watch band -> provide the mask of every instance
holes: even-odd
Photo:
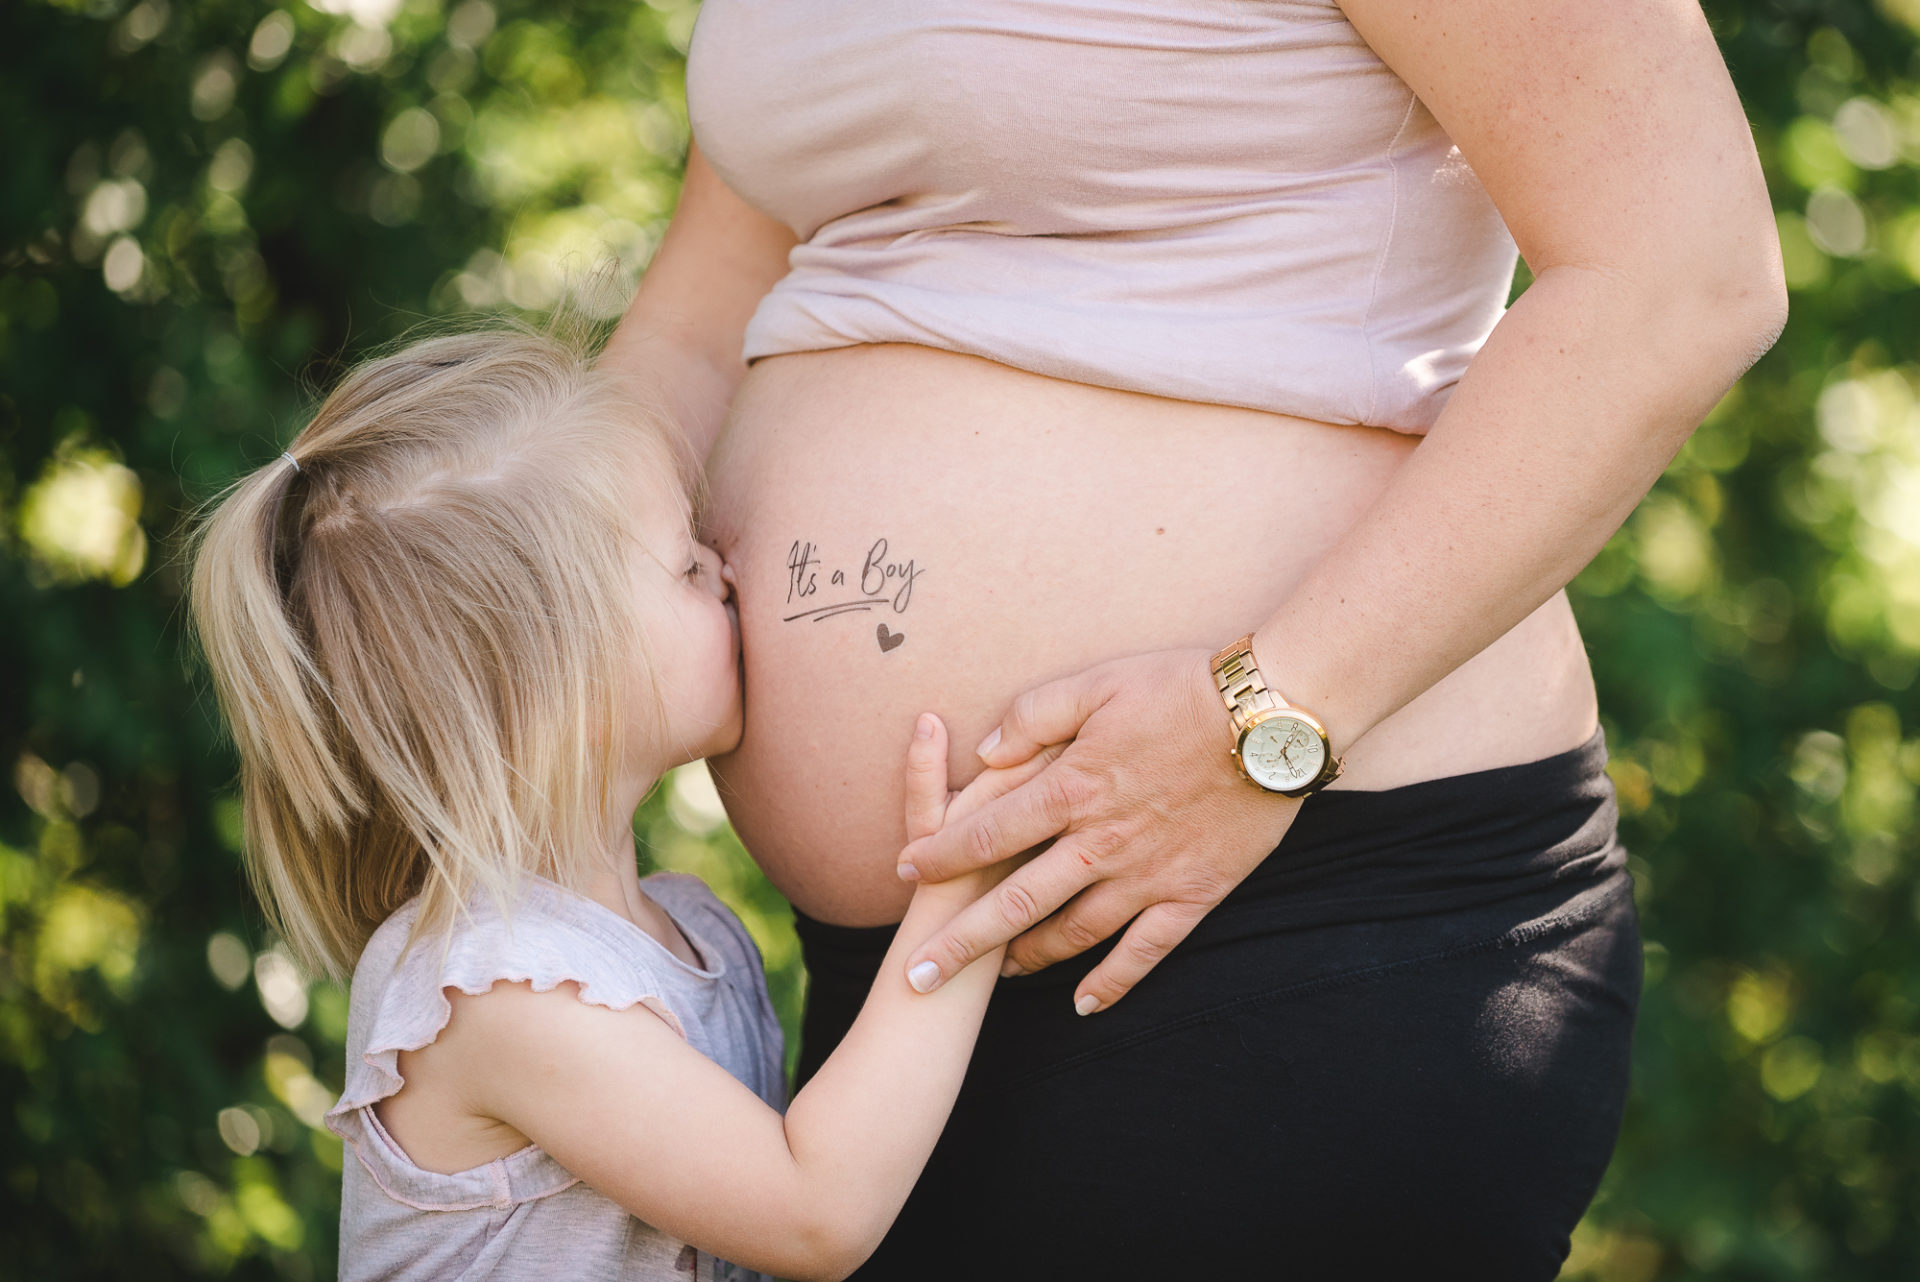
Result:
[[[1217,687],[1233,723],[1236,734],[1244,733],[1252,717],[1259,712],[1275,711],[1290,707],[1269,688],[1255,664],[1251,649],[1252,634],[1248,634],[1215,654],[1210,663]]]
[[[1230,752],[1239,761],[1239,740],[1243,739],[1254,722],[1267,714],[1284,712],[1314,727],[1325,747],[1326,757],[1320,775],[1300,788],[1283,790],[1283,796],[1303,797],[1325,786],[1344,772],[1344,761],[1332,755],[1326,731],[1315,715],[1288,702],[1280,692],[1268,686],[1256,664],[1251,650],[1252,634],[1248,634],[1215,654],[1210,663],[1216,686],[1229,713],[1236,738],[1236,747]],[[1244,762],[1239,762],[1241,773],[1249,779]]]

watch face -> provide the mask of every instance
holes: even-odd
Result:
[[[1266,719],[1247,732],[1240,749],[1244,768],[1251,778],[1269,790],[1282,791],[1303,787],[1320,774],[1326,759],[1325,743],[1313,726],[1295,717],[1282,715]]]

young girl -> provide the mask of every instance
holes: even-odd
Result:
[[[865,1260],[898,1212],[953,1104],[1000,957],[985,958],[925,997],[900,978],[905,954],[987,888],[985,879],[920,888],[856,1026],[782,1117],[781,1045],[756,950],[739,923],[695,877],[637,874],[630,825],[635,808],[666,769],[734,746],[741,722],[737,627],[726,566],[693,536],[685,461],[662,417],[559,341],[508,330],[431,340],[359,368],[334,391],[285,455],[237,484],[205,524],[193,563],[192,607],[219,699],[239,747],[250,870],[273,923],[308,964],[352,981],[345,1090],[326,1121],[349,1145],[341,1212],[341,1277],[840,1278]],[[909,839],[1034,775],[1045,761],[984,775],[956,798],[946,792],[946,731],[923,715],[907,750]]]

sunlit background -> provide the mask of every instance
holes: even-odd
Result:
[[[319,1124],[341,1081],[345,994],[301,975],[244,894],[232,765],[183,646],[179,536],[189,507],[278,450],[339,366],[426,319],[474,309],[543,310],[566,294],[611,319],[665,226],[687,141],[682,62],[698,10],[693,2],[340,0],[275,8],[254,0],[12,0],[0,16],[0,765],[0,1277],[331,1277],[341,1148]],[[1715,412],[1644,506],[1576,585],[1576,605],[1594,655],[1646,928],[1648,981],[1632,1104],[1618,1157],[1573,1249],[1568,1276],[1603,1280],[1920,1278],[1920,846],[1913,819],[1920,765],[1920,87],[1920,0],[1717,2],[1707,6],[1749,111],[1774,194],[1794,306],[1787,336]],[[741,853],[703,768],[680,770],[649,801],[637,826],[648,860],[701,874],[740,912],[763,949],[790,1030],[804,983],[786,909]]]

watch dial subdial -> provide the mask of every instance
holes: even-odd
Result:
[[[1312,725],[1293,717],[1281,716],[1263,721],[1248,732],[1242,746],[1242,762],[1248,774],[1268,789],[1285,790],[1303,786],[1319,775],[1325,761],[1325,744]]]

